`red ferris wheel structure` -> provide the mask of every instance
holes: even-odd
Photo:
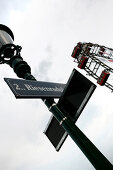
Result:
[[[82,69],[84,69],[87,73],[87,74],[91,76],[95,79],[96,79],[98,84],[102,86],[104,85],[113,91],[112,78],[113,69],[109,66],[113,61],[113,49],[100,45],[91,43],[85,43],[79,42],[74,48],[74,49],[71,56],[73,57],[75,62],[77,63],[79,68]]]

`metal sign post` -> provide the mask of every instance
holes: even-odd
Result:
[[[78,146],[85,155],[95,168],[97,170],[113,170],[113,166],[106,158],[95,146],[83,133],[69,118],[65,117],[63,113],[59,109],[56,104],[53,104],[51,107],[50,111],[53,113],[56,118],[60,123],[62,126],[67,132],[73,140]]]

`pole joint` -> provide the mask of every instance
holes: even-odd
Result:
[[[51,111],[52,107],[56,106],[58,104],[54,103],[47,109],[50,111]]]
[[[59,124],[62,125],[63,123],[67,118],[68,117],[64,117],[60,122]]]

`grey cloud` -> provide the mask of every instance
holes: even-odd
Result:
[[[35,76],[42,81],[44,80],[45,81],[49,81],[49,71],[52,66],[52,56],[53,54],[52,47],[49,43],[44,49],[44,51],[43,55],[45,55],[44,60],[43,58],[41,62],[40,60],[40,62],[37,67],[38,68],[35,68],[34,72],[34,76]]]
[[[48,81],[49,80],[48,73],[49,68],[52,66],[52,62],[48,59],[44,60],[43,60],[39,63],[38,68],[35,68],[35,69],[34,73],[35,71],[34,76],[38,76],[37,79],[41,79],[43,82],[43,80],[46,81],[44,80]]]

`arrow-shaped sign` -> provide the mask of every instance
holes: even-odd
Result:
[[[16,79],[8,78],[4,78],[4,79],[14,94],[16,98],[51,98],[49,97],[56,98],[60,98],[61,95],[64,89],[65,85],[66,84],[54,83],[50,82],[34,81],[28,80]]]

